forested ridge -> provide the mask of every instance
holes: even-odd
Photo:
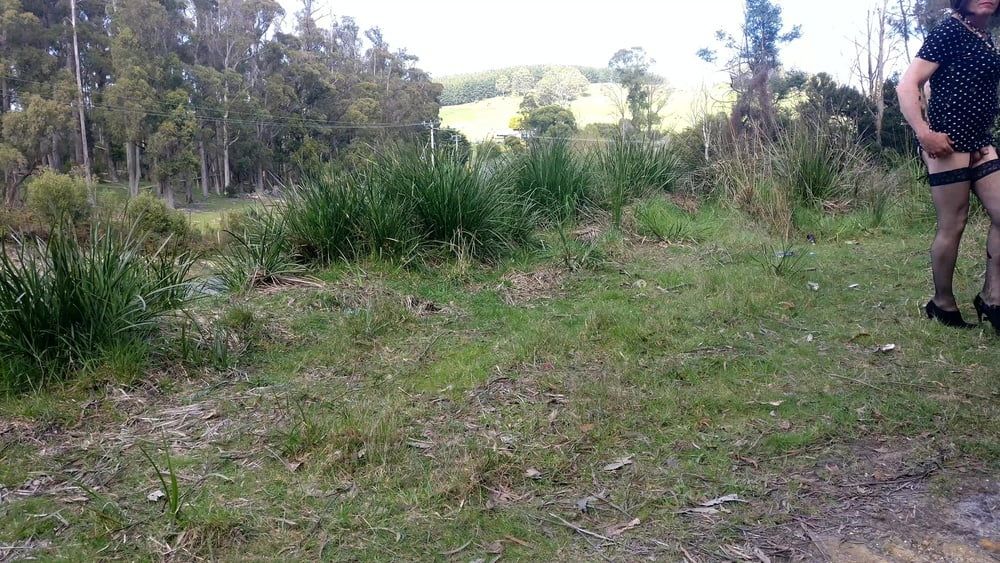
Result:
[[[294,176],[302,164],[322,161],[382,135],[417,134],[425,121],[436,119],[442,87],[416,66],[417,58],[403,49],[394,49],[378,28],[363,30],[348,16],[318,23],[313,0],[304,0],[301,10],[288,15],[276,0],[79,0],[75,1],[76,39],[80,64],[80,89],[75,79],[73,2],[69,0],[0,0],[0,86],[2,90],[0,152],[4,202],[14,204],[23,198],[25,180],[41,166],[61,171],[82,168],[88,156],[97,179],[128,182],[132,194],[138,193],[140,178],[154,181],[162,198],[191,197],[194,191],[222,193],[241,185],[264,189],[270,182]],[[86,154],[78,112],[81,97],[85,112]]]

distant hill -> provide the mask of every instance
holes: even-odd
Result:
[[[503,134],[510,134],[509,121],[518,112],[522,96],[507,95],[493,97],[470,103],[442,107],[440,114],[443,126],[458,129],[472,141],[477,142]],[[592,123],[615,123],[619,119],[614,98],[624,98],[621,86],[610,83],[598,83],[589,85],[587,94],[569,104],[580,128]],[[695,108],[701,104],[695,102],[704,94],[695,90],[674,90],[661,114],[664,128],[670,130],[679,130],[690,125],[695,114],[701,112]],[[726,111],[729,105],[725,100],[730,99],[725,86],[713,88],[710,98],[720,101],[714,102],[716,111]]]
[[[459,74],[440,77],[434,80],[444,86],[444,90],[441,96],[442,105],[449,106],[470,103],[495,97],[505,94],[497,86],[498,80],[503,76],[510,76],[520,72],[525,74],[530,83],[523,86],[529,89],[542,78],[547,71],[554,67],[566,67],[578,69],[591,83],[602,83],[611,81],[611,74],[609,69],[574,65],[521,65],[473,73]]]

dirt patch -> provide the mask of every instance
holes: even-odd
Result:
[[[749,530],[746,538],[781,561],[840,561],[852,563],[954,562],[959,563],[1000,561],[1000,483],[985,469],[955,459],[949,448],[935,450],[916,440],[892,443],[870,443],[849,448],[839,455],[824,456],[810,473],[790,477],[788,483],[797,491],[793,498],[781,498],[776,505],[808,507],[808,515],[803,509],[791,511],[785,524],[766,530]]]
[[[672,194],[667,194],[666,199],[674,205],[688,213],[692,214],[697,213],[700,208],[701,202],[699,198],[690,194],[670,193]]]
[[[520,272],[513,272],[504,276],[502,282],[495,288],[506,304],[513,306],[528,306],[535,301],[553,299],[559,297],[562,293],[562,289],[567,274],[564,270],[553,268],[548,268],[528,273]]]

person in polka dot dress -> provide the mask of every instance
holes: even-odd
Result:
[[[937,214],[937,230],[931,250],[935,294],[925,307],[926,315],[949,326],[968,328],[974,327],[963,320],[953,289],[953,280],[960,242],[967,220],[971,193],[975,193],[986,209],[992,221],[987,244],[986,280],[982,291],[973,301],[980,323],[985,316],[1000,334],[1000,173],[1000,164],[991,131],[998,115],[998,87],[1000,83],[1000,52],[994,44],[989,29],[997,20],[1000,0],[952,0],[952,14],[931,31],[897,87],[901,110],[916,134],[922,156],[928,168],[928,177]],[[921,93],[928,82],[930,87],[926,121],[922,110]]]

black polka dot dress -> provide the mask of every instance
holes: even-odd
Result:
[[[948,17],[930,32],[916,56],[924,60],[940,64],[939,68],[930,78],[931,92],[928,109],[928,117],[932,131],[948,133],[957,152],[970,153],[994,144],[992,129],[998,112],[998,86],[1000,82],[1000,55],[990,38],[983,39],[955,17]]]

